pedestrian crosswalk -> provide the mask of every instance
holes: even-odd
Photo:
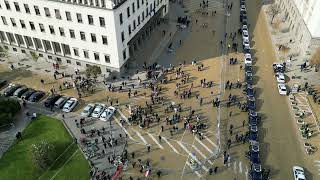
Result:
[[[208,1],[208,7],[204,8],[209,12],[214,11],[220,12],[224,12],[223,4],[223,0],[212,0]],[[201,9],[202,9],[199,4],[203,2],[201,1],[185,0],[184,2],[184,6],[191,12],[195,12]],[[205,2],[207,2],[206,0]]]
[[[318,175],[320,175],[320,160],[314,160],[314,165],[317,169],[318,171]]]

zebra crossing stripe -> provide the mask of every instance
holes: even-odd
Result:
[[[239,172],[242,173],[242,162],[240,160],[239,165]]]
[[[211,144],[216,147],[218,146],[213,142],[206,136],[204,134],[205,139]]]
[[[131,124],[121,111],[118,109],[117,110],[118,112],[123,119],[130,125],[131,125]]]
[[[201,139],[200,141],[197,137],[195,137],[196,141],[203,146],[206,150],[212,154],[213,154],[213,151],[208,148],[202,141],[201,143]]]
[[[147,142],[143,137],[138,131],[135,131],[136,133],[143,142],[146,146],[148,143]]]
[[[233,164],[233,169],[236,174],[237,172],[237,163],[235,161]]]
[[[193,157],[192,153],[179,141],[176,142],[186,151],[189,156]],[[201,163],[197,158],[193,158],[197,163],[201,165]],[[203,169],[208,172],[208,169],[204,166],[202,166]]]
[[[164,149],[162,145],[155,139],[156,138],[151,135],[153,134],[150,134],[149,132],[147,133],[156,144],[162,149]]]
[[[248,180],[248,173],[249,171],[247,166],[246,166],[245,179],[246,180]]]
[[[128,132],[122,125],[119,121],[115,116],[113,116],[118,125],[119,125],[128,136],[131,140],[134,140],[130,134]]]
[[[194,171],[196,175],[200,178],[201,176],[199,172],[198,171]],[[188,163],[188,159],[186,163],[190,168],[191,170],[192,168],[189,162]]]
[[[207,157],[194,145],[191,146],[201,155],[199,156],[202,156],[205,160]],[[214,164],[209,160],[208,161],[210,165],[212,165]]]
[[[173,144],[172,146],[170,142],[169,144],[169,141],[164,137],[161,138],[172,148],[175,153],[180,154],[173,146]]]

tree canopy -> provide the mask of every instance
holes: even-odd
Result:
[[[18,101],[11,99],[6,98],[4,97],[0,97],[0,126],[12,123],[15,115],[21,108],[20,103]]]
[[[98,75],[102,73],[101,70],[102,69],[98,66],[94,65],[91,65],[87,67],[86,70],[86,75],[88,78],[93,77],[93,78],[97,78]]]

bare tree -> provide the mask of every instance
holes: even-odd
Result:
[[[273,21],[276,15],[278,15],[280,13],[280,9],[276,4],[272,4],[270,7],[270,9],[272,17],[271,24],[273,24]]]
[[[320,48],[317,48],[314,52],[311,58],[311,63],[314,64],[320,64]]]

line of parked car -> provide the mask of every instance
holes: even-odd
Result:
[[[20,98],[23,100],[34,103],[34,102],[38,102],[45,97],[46,93],[42,91],[32,89],[20,84],[9,84],[3,92],[3,96],[8,97],[13,97]],[[53,108],[62,109],[63,112],[70,112],[74,110],[74,109],[79,103],[77,99],[73,97],[64,96],[57,94],[50,94],[44,102],[44,106],[48,108]],[[4,80],[0,81],[0,82],[4,82],[2,81]]]
[[[273,70],[275,74],[276,79],[278,83],[277,87],[278,87],[279,94],[282,95],[287,95],[288,91],[285,84],[285,73],[284,75],[285,69],[285,65],[282,63],[273,63]]]
[[[95,103],[97,104],[90,104],[86,105],[81,113],[81,116],[86,117],[90,117],[90,116],[94,118],[98,118],[103,121],[108,121],[114,114],[116,110],[116,108],[112,106],[107,107],[105,104],[99,103]]]

